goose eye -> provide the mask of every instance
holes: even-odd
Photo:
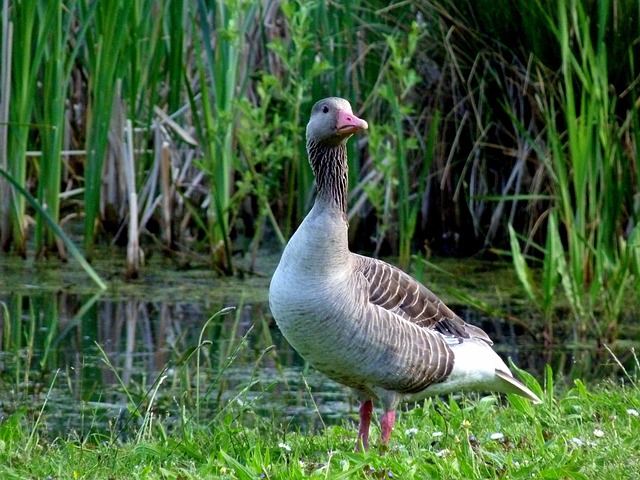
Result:
[[[322,108],[322,112],[324,113],[328,113],[329,111],[329,107],[325,105]]]

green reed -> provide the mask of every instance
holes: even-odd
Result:
[[[174,112],[181,107],[184,100],[182,84],[184,80],[184,67],[186,63],[185,54],[185,48],[187,43],[190,39],[187,29],[188,20],[187,17],[187,3],[183,0],[170,1],[165,13],[166,17],[165,33],[169,33],[166,38],[165,47],[168,51],[167,65],[169,89],[167,102],[168,112]]]
[[[106,288],[105,284],[89,265],[70,239],[59,226],[61,171],[62,162],[60,156],[65,128],[64,112],[71,68],[85,30],[81,28],[76,37],[78,41],[74,50],[67,52],[66,48],[75,6],[73,1],[64,8],[60,2],[47,2],[25,1],[14,5],[11,18],[19,29],[20,37],[14,37],[12,42],[18,42],[25,47],[18,55],[15,50],[11,60],[11,66],[14,76],[10,107],[10,134],[7,149],[10,160],[7,170],[0,169],[3,188],[12,189],[13,193],[9,196],[11,205],[7,218],[2,218],[2,224],[7,225],[10,218],[14,224],[12,245],[23,255],[27,254],[23,228],[26,224],[25,207],[28,203],[36,212],[36,247],[39,251],[46,246],[51,248],[57,236],[73,257],[77,259],[90,276],[100,288]],[[37,199],[30,194],[25,183],[28,164],[27,150],[30,130],[37,130],[42,143],[42,157],[31,166],[37,177]],[[36,83],[41,70],[45,79],[40,86]],[[3,238],[9,233],[3,230]]]
[[[13,37],[4,39],[12,46],[12,57],[3,60],[4,68],[11,68],[11,80],[8,110],[8,135],[6,148],[7,162],[7,174],[13,178],[18,185],[25,187],[27,178],[27,153],[29,135],[32,124],[32,116],[36,99],[40,97],[37,81],[49,31],[55,28],[54,21],[55,2],[24,0],[14,3],[9,12],[9,20],[13,25]],[[6,248],[11,244],[18,254],[26,256],[25,228],[26,224],[25,209],[25,200],[21,195],[13,194],[6,195],[0,192],[0,199],[9,199],[8,212],[11,223],[11,232],[7,220],[3,218],[0,247]],[[11,188],[4,182],[0,182],[1,188]]]
[[[33,59],[30,69],[32,80],[42,75],[42,96],[33,91],[11,96],[13,112],[21,109],[20,120],[12,123],[18,129],[36,120],[31,139],[22,131],[21,149],[41,149],[42,159],[35,164],[33,180],[41,208],[49,212],[49,219],[38,213],[35,234],[37,252],[60,247],[48,224],[73,220],[76,213],[61,219],[60,212],[70,206],[77,212],[77,199],[65,200],[63,186],[83,192],[83,244],[90,259],[97,232],[105,233],[105,240],[113,240],[112,220],[121,223],[127,214],[117,165],[112,165],[113,157],[119,157],[124,137],[118,124],[129,117],[143,134],[134,141],[144,148],[155,107],[180,110],[185,98],[189,99],[194,117],[184,119],[199,132],[203,157],[197,164],[206,173],[204,185],[209,191],[209,198],[197,205],[184,198],[196,232],[204,233],[214,264],[227,273],[234,271],[231,238],[240,218],[246,219],[246,200],[257,196],[261,205],[252,240],[254,252],[264,231],[261,224],[269,220],[282,242],[305,214],[311,199],[312,176],[306,164],[304,125],[310,104],[325,95],[342,95],[358,106],[358,92],[367,90],[366,83],[377,78],[376,69],[364,69],[374,56],[361,40],[371,35],[363,22],[377,18],[373,10],[358,3],[342,6],[317,2],[283,2],[274,10],[252,1],[200,2],[193,4],[147,0],[102,3],[77,0],[64,4],[57,2],[20,2],[13,11],[28,23],[37,12],[42,18],[36,25],[48,25],[41,39],[31,34],[39,31],[21,27],[22,45],[37,38],[39,55],[21,56]],[[136,155],[134,187],[153,185],[151,155]],[[271,150],[273,158],[250,158],[251,152],[283,135],[287,137],[282,150]],[[65,163],[60,156],[69,134],[72,146],[86,149],[86,156]],[[248,141],[248,133],[237,129],[244,116],[252,129],[266,131],[260,142]],[[22,186],[26,185],[26,160],[20,171],[6,170]],[[351,182],[358,181],[359,157],[350,154]],[[141,196],[141,206],[152,212],[155,197]],[[20,108],[14,97],[35,101],[36,108]],[[257,102],[254,91],[272,106],[267,110]],[[74,73],[81,67],[86,74],[86,92],[81,91],[85,77]],[[287,190],[282,194],[283,179],[276,176],[285,170]],[[273,26],[282,20],[286,35]],[[68,120],[81,123],[66,129]],[[263,109],[260,117],[249,109]],[[191,45],[195,55],[185,53]],[[14,197],[24,204],[22,194]],[[39,69],[37,59],[45,59]],[[182,189],[173,187],[179,196]]]
[[[58,225],[60,218],[60,195],[62,164],[60,157],[63,146],[64,126],[64,109],[70,74],[70,62],[65,61],[66,47],[68,34],[71,30],[70,22],[72,15],[68,13],[63,23],[63,6],[54,2],[49,2],[50,6],[56,10],[48,14],[54,19],[44,61],[44,79],[43,86],[47,91],[43,94],[44,102],[42,106],[42,123],[51,127],[41,129],[42,137],[42,147],[41,180],[38,185],[38,199],[42,205],[46,205],[53,221]],[[55,248],[55,237],[51,231],[45,229],[45,221],[39,220],[36,227],[36,249],[40,251],[45,248],[51,249]],[[74,8],[71,4],[66,12],[72,12]]]
[[[637,26],[632,19],[637,17],[637,5],[630,2],[590,2],[575,0],[563,2],[498,2],[458,3],[446,1],[418,3],[428,22],[441,24],[441,40],[428,28],[425,35],[436,47],[423,43],[423,47],[439,56],[438,41],[444,45],[444,85],[450,77],[452,83],[435,100],[444,107],[449,93],[454,104],[443,109],[442,133],[450,159],[436,165],[443,172],[433,171],[443,187],[456,183],[454,201],[464,192],[475,235],[483,234],[485,247],[500,245],[501,237],[509,239],[515,270],[527,294],[545,318],[547,334],[552,335],[557,309],[562,303],[557,294],[561,289],[581,332],[587,331],[601,337],[615,338],[616,325],[638,271],[637,212],[633,197],[637,194],[637,114],[634,105]],[[528,263],[537,261],[541,270],[530,270]],[[460,155],[468,157],[464,163],[454,161]]]
[[[552,16],[548,19],[556,35],[562,58],[562,79],[557,95],[539,96],[538,103],[547,125],[546,144],[548,149],[540,152],[556,193],[555,202],[548,215],[546,245],[544,249],[542,304],[547,316],[556,285],[561,285],[579,327],[583,333],[589,328],[601,338],[615,338],[617,324],[632,277],[639,274],[636,267],[640,253],[638,226],[629,232],[624,232],[629,213],[624,209],[635,189],[627,180],[635,162],[624,145],[627,138],[638,138],[632,120],[633,113],[629,111],[621,124],[616,116],[616,95],[611,93],[604,30],[612,4],[603,1],[598,19],[589,19],[581,2],[562,2],[558,4],[557,21]],[[512,251],[523,284],[527,285],[522,256],[512,234]],[[592,21],[600,26],[594,39]],[[530,297],[536,297],[530,284],[526,289]]]
[[[59,224],[60,218],[62,175],[63,162],[61,157],[66,130],[65,109],[67,102],[72,69],[89,23],[85,23],[74,36],[75,45],[73,49],[68,48],[77,2],[73,1],[65,5],[57,2],[47,2],[47,10],[42,14],[51,18],[51,28],[48,34],[43,63],[43,92],[40,112],[36,111],[42,118],[39,122],[43,127],[39,129],[42,151],[41,161],[39,163],[38,201],[43,205],[54,223]],[[35,241],[37,252],[57,249],[55,233],[48,225],[48,221],[39,215],[36,219]]]
[[[200,41],[195,43],[197,57],[196,62],[201,97],[201,109],[194,95],[190,90],[190,100],[193,110],[199,112],[195,122],[203,144],[204,158],[200,165],[210,179],[210,203],[206,216],[206,229],[210,253],[215,264],[228,274],[233,273],[233,257],[230,235],[231,199],[233,191],[233,179],[235,162],[234,135],[237,119],[236,98],[243,96],[248,77],[249,59],[244,53],[251,50],[245,35],[255,25],[258,3],[247,1],[238,2],[230,1],[217,2],[214,11],[209,11],[204,1],[199,1],[193,13],[192,28],[200,31]]]
[[[123,75],[126,83],[127,118],[132,119],[137,127],[148,129],[152,122],[153,108],[164,101],[163,90],[163,82],[169,77],[171,86],[177,87],[175,91],[166,92],[166,96],[169,101],[169,112],[173,112],[181,106],[179,102],[182,89],[179,85],[175,85],[177,73],[178,63],[183,61],[185,32],[184,17],[184,5],[183,1],[169,2],[161,2],[146,0],[139,0],[132,3],[127,25],[128,35],[127,41],[122,48],[122,59],[127,68]],[[140,155],[135,157],[138,161],[137,172],[142,176],[150,166],[144,164],[145,155]],[[176,41],[176,45],[171,45],[171,41]],[[177,40],[178,35],[183,41]],[[169,35],[168,41],[164,38]]]
[[[11,57],[13,29],[13,25],[9,20],[8,8],[9,6],[8,0],[2,2],[1,27],[1,34],[0,41],[1,45],[0,54],[0,88],[3,93],[0,97],[0,169],[4,170],[8,169],[7,143],[8,137],[8,121],[11,86]],[[11,219],[9,206],[11,201],[11,191],[6,181],[2,177],[0,180],[0,248],[7,249],[10,239]]]
[[[116,81],[124,75],[123,51],[128,37],[127,27],[133,2],[97,2],[93,4],[82,2],[79,9],[79,23],[84,24],[92,21],[92,27],[86,32],[85,59],[89,77],[88,86],[89,94],[88,111],[87,156],[84,181],[84,244],[86,253],[90,258],[95,239],[96,225],[100,217],[100,198],[104,159],[107,151],[109,130],[114,99],[116,92]],[[95,5],[95,16],[92,9]]]
[[[611,94],[604,26],[615,5],[603,1],[596,22],[598,26],[596,39],[592,39],[592,25],[581,2],[564,2],[559,3],[558,38],[561,47],[564,82],[561,92],[561,115],[566,124],[566,144],[562,141],[553,121],[549,121],[549,142],[551,149],[551,168],[558,192],[558,215],[567,233],[566,278],[562,279],[565,293],[569,298],[578,318],[590,317],[599,335],[615,336],[615,328],[620,312],[622,293],[628,286],[628,279],[633,272],[629,269],[624,257],[640,255],[637,234],[632,232],[629,245],[624,239],[626,213],[624,207],[633,192],[626,180],[635,161],[625,152],[624,138],[630,135],[637,139],[637,133],[615,120],[615,104],[617,97]],[[604,320],[595,319],[595,311],[601,300],[604,292]],[[549,106],[549,116],[554,115],[554,106]]]

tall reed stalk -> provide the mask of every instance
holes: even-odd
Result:
[[[202,108],[198,107],[195,97],[191,92],[191,103],[194,111],[200,111],[201,118],[196,124],[199,130],[205,157],[201,166],[210,178],[210,203],[208,207],[206,227],[210,250],[214,263],[227,273],[233,273],[232,248],[230,236],[231,197],[233,192],[234,152],[234,135],[237,119],[236,98],[243,95],[248,78],[246,49],[250,48],[245,37],[254,24],[259,2],[251,1],[238,2],[227,0],[216,3],[216,8],[209,12],[204,0],[199,0],[193,15],[193,28],[200,30],[200,42],[195,42],[197,68],[202,104]]]
[[[47,2],[47,9],[43,14],[51,18],[51,28],[48,34],[43,63],[43,93],[41,97],[41,111],[34,112],[43,119],[39,122],[42,126],[39,131],[42,149],[37,197],[41,205],[45,206],[51,218],[57,225],[60,221],[60,198],[62,183],[62,169],[63,163],[61,157],[66,131],[66,106],[72,69],[89,23],[85,23],[74,35],[74,49],[68,48],[78,1],[74,0],[64,4],[56,2]],[[36,229],[35,233],[36,249],[39,253],[45,250],[57,249],[63,245],[56,242],[55,232],[47,227],[47,221],[40,214],[36,218]],[[59,251],[60,256],[66,256],[64,251]]]
[[[86,67],[89,74],[89,99],[87,115],[88,132],[87,137],[87,156],[84,181],[85,188],[84,195],[84,243],[86,255],[91,257],[95,241],[96,225],[99,220],[101,181],[103,170],[103,164],[107,149],[109,129],[114,98],[116,80],[124,75],[123,48],[128,39],[127,26],[133,2],[98,2],[92,3],[80,2],[79,21],[82,26],[91,20],[93,27],[87,31],[87,40],[85,48]],[[95,7],[95,16],[92,15]]]
[[[46,91],[43,96],[44,101],[42,117],[42,123],[49,127],[41,129],[42,139],[42,156],[40,181],[38,185],[38,198],[41,204],[46,206],[54,222],[59,223],[61,175],[61,165],[60,156],[64,134],[64,110],[69,76],[68,65],[63,55],[66,51],[67,34],[70,30],[69,20],[63,26],[63,12],[62,5],[55,2],[48,2],[54,11],[48,13],[53,19],[53,27],[49,33],[48,47],[45,52],[43,86]],[[41,252],[43,248],[55,248],[55,237],[51,231],[46,231],[44,220],[38,220],[36,226],[36,249]],[[73,12],[73,5],[69,5],[67,12]],[[71,18],[72,14],[66,17]]]
[[[15,1],[9,13],[13,26],[13,35],[5,40],[11,42],[12,54],[9,60],[11,71],[11,94],[9,108],[9,127],[7,149],[7,172],[20,186],[25,186],[27,177],[27,158],[26,154],[35,100],[39,98],[37,81],[49,31],[53,28],[55,4],[51,2],[34,0]],[[25,209],[25,201],[23,197],[14,193],[9,195],[9,215],[12,223],[11,232],[2,232],[3,243],[0,247],[6,249],[10,241],[17,253],[26,257],[26,245],[25,230],[26,226]],[[1,194],[0,198],[6,198],[7,194]],[[18,44],[21,48],[15,48]]]
[[[13,39],[13,22],[9,22],[9,0],[4,0],[2,5],[1,24],[2,32],[1,36],[0,65],[0,107],[0,169],[8,172],[8,138],[9,108],[11,96],[11,62]],[[4,178],[0,178],[0,249],[4,250],[8,248],[10,239],[11,219],[9,206],[11,201],[11,188],[9,184]]]
[[[550,293],[558,282],[562,287],[582,334],[589,328],[599,337],[614,338],[625,292],[633,274],[639,274],[631,269],[639,259],[638,226],[625,234],[625,223],[628,217],[623,205],[628,204],[633,190],[627,180],[635,162],[622,142],[637,135],[637,130],[631,130],[633,112],[628,112],[629,118],[620,123],[615,114],[616,97],[610,90],[604,27],[614,5],[608,2],[602,2],[596,19],[589,19],[581,1],[558,2],[557,17],[548,17],[552,29],[556,35],[562,58],[562,79],[557,97],[538,97],[539,106],[547,125],[547,150],[540,152],[557,196],[547,223],[547,244],[545,250],[545,280],[552,283],[546,286],[543,304],[546,311]],[[515,262],[523,263],[518,248],[512,243]],[[564,239],[565,254],[558,253]],[[530,275],[521,275],[522,280]]]

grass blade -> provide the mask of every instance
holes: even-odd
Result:
[[[63,241],[72,257],[76,259],[86,273],[101,290],[106,290],[108,287],[87,261],[69,237],[65,233],[50,215],[46,209],[27,191],[3,169],[0,169],[0,175],[6,179],[16,190],[19,194],[23,196],[28,202],[43,218],[58,237]]]

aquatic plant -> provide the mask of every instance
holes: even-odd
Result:
[[[12,16],[9,20],[9,1],[4,0],[2,11],[2,68],[3,99],[2,126],[4,143],[1,147],[2,157],[0,161],[0,169],[24,189],[27,183],[27,151],[34,106],[38,97],[38,87],[37,82],[50,28],[55,28],[56,8],[51,2],[24,1],[11,10]],[[6,181],[0,180],[0,246],[4,251],[11,247],[21,256],[26,256],[26,221],[25,200],[23,196],[14,194]]]
[[[631,204],[635,187],[624,179],[635,169],[635,152],[629,152],[628,143],[637,143],[637,126],[633,124],[636,115],[629,109],[621,120],[616,115],[617,95],[610,93],[611,79],[609,75],[603,26],[598,29],[596,37],[592,39],[592,26],[584,6],[578,2],[558,3],[558,18],[549,16],[550,27],[555,34],[561,54],[562,79],[557,92],[537,96],[538,107],[545,119],[546,129],[545,141],[537,144],[537,149],[551,183],[554,202],[546,216],[546,243],[543,252],[542,303],[546,318],[551,316],[550,307],[556,287],[560,284],[582,333],[588,328],[600,338],[614,339],[626,291],[632,286],[631,279],[640,273],[636,268],[640,258],[639,229],[634,219],[637,212],[630,212],[622,206]],[[532,276],[526,272],[522,255],[512,232],[512,251],[522,283],[530,297],[536,302],[535,290],[529,283]],[[598,25],[605,25],[610,12],[603,6],[596,21]]]
[[[624,1],[509,2],[504,0],[461,3],[449,0],[385,3],[374,1],[339,3],[290,1],[276,2],[239,1],[199,2],[148,0],[118,2],[3,0],[1,14],[2,61],[0,117],[0,247],[26,256],[33,224],[34,253],[66,255],[70,240],[85,246],[71,254],[90,258],[96,242],[162,249],[185,265],[205,252],[213,269],[225,274],[238,272],[237,256],[250,252],[249,271],[254,267],[259,246],[267,242],[284,243],[311,204],[313,185],[304,150],[304,120],[313,101],[334,92],[348,98],[373,129],[350,147],[350,234],[359,249],[398,255],[405,265],[416,250],[439,253],[511,252],[530,299],[539,307],[551,335],[558,305],[567,298],[583,332],[614,338],[624,300],[638,280],[638,151],[637,66],[640,59],[636,3]],[[144,259],[140,252],[125,271],[132,278]]]

